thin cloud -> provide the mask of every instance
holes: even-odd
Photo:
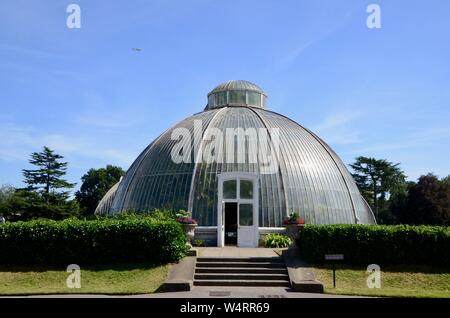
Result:
[[[278,69],[282,69],[289,66],[290,65],[306,50],[315,42],[313,41],[309,41],[296,47],[289,52],[284,56],[276,63]]]
[[[96,159],[124,165],[128,165],[132,163],[133,157],[127,153],[113,148],[104,148],[95,141],[87,138],[67,136],[59,134],[40,134],[31,127],[23,127],[10,123],[2,123],[0,127],[0,134],[2,137],[0,140],[0,160],[5,161],[26,161],[31,153],[38,150],[45,145],[61,153],[65,156],[70,155]]]
[[[315,128],[318,130],[327,130],[342,126],[362,116],[364,114],[360,111],[343,111],[330,115],[325,118],[326,119]]]
[[[356,9],[351,9],[353,10],[348,11],[341,22],[331,26],[326,30],[325,30],[319,35],[314,39],[309,40],[296,46],[275,62],[275,69],[279,71],[284,69],[288,67],[294,63],[304,52],[322,41],[338,31],[344,26],[346,25],[353,15]],[[302,42],[297,40],[293,40],[297,42]]]
[[[144,120],[139,110],[140,109],[139,102],[129,101],[130,103],[134,103],[134,108],[114,107],[114,103],[97,93],[88,92],[83,94],[84,105],[83,109],[72,116],[74,123],[96,128],[104,128],[111,129],[129,127],[136,125]]]
[[[53,52],[32,48],[22,47],[14,45],[8,44],[0,44],[0,50],[4,52],[6,51],[9,52],[16,54],[27,55],[28,57],[41,58],[49,59],[60,58],[64,58],[64,55],[61,55]]]
[[[360,111],[341,111],[334,114],[327,116],[322,122],[315,126],[312,130],[318,134],[321,138],[327,141],[327,143],[334,144],[352,144],[362,142],[359,131],[354,128],[350,123],[355,120],[363,116],[363,113]]]
[[[131,126],[132,123],[128,120],[125,120],[123,116],[117,115],[111,115],[111,114],[107,117],[103,114],[92,112],[88,112],[81,115],[77,115],[74,119],[75,122],[79,124],[86,125],[91,127],[106,128],[122,128]]]
[[[435,128],[422,129],[406,135],[401,138],[394,141],[377,144],[370,146],[353,150],[351,153],[367,153],[384,152],[389,151],[415,148],[427,146],[435,142],[450,138],[450,127],[433,127]]]

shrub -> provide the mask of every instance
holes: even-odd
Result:
[[[79,264],[117,262],[136,262],[143,261],[157,263],[171,262],[176,261],[183,257],[186,251],[185,242],[185,236],[180,224],[173,220],[157,220],[150,217],[132,217],[123,219],[108,219],[85,221],[71,219],[62,221],[35,221],[0,224],[0,263],[5,264],[67,264],[74,263]]]
[[[200,239],[195,239],[193,243],[193,245],[197,247],[201,247],[205,246],[205,241]]]
[[[292,244],[292,240],[288,237],[286,235],[274,233],[269,234],[264,237],[263,241],[263,245],[266,247],[273,248],[282,248],[290,246]]]
[[[168,221],[176,219],[175,212],[168,210],[153,209],[146,211],[139,211],[129,210],[116,214],[112,216],[98,216],[98,218],[109,219],[115,219],[122,220],[151,218],[157,220]]]
[[[427,264],[445,266],[450,266],[450,227],[428,226],[410,226],[404,225],[392,226],[360,225],[306,225],[301,233],[298,243],[302,257],[307,261],[319,264],[324,262],[324,254],[344,254],[345,263],[352,264]]]

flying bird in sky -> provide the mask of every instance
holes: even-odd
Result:
[[[132,48],[132,50],[138,52],[142,51],[142,49],[140,48]]]

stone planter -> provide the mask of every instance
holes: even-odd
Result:
[[[187,237],[188,243],[190,243],[192,245],[195,233],[195,229],[197,225],[198,224],[182,224],[185,234]]]
[[[286,235],[292,240],[295,245],[296,243],[296,241],[299,237],[300,233],[304,226],[304,224],[289,224],[285,225],[286,229]]]

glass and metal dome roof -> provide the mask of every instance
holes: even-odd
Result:
[[[242,80],[230,80],[219,85],[208,94],[208,104],[205,109],[217,108],[227,106],[245,106],[262,108],[266,108],[267,94],[258,86],[250,82]]]
[[[231,81],[220,85],[209,93],[210,102],[214,95],[214,102],[208,105],[205,110],[185,119],[159,136],[143,151],[131,166],[122,180],[107,196],[97,208],[97,213],[113,214],[128,210],[146,211],[157,208],[182,209],[192,211],[194,217],[201,226],[215,226],[217,221],[218,175],[225,172],[238,172],[256,174],[259,180],[259,227],[280,227],[284,217],[297,211],[309,224],[327,224],[350,223],[375,224],[375,218],[370,208],[361,195],[351,175],[344,164],[333,150],[322,140],[312,132],[285,116],[265,109],[265,103],[248,104],[249,93],[259,94],[261,102],[267,95],[256,85],[243,81]],[[196,149],[202,149],[208,145],[208,131],[215,129],[219,131],[240,128],[269,129],[279,129],[279,140],[278,169],[275,173],[267,174],[263,173],[264,159],[253,153],[258,161],[251,163],[206,162],[194,159],[198,156]],[[190,153],[192,161],[176,163],[172,160],[171,154],[177,141],[173,141],[173,133],[178,129],[188,129],[193,141]],[[237,103],[233,98],[234,92],[245,93]],[[244,141],[246,152],[256,151]],[[224,154],[230,145],[224,142],[221,146]],[[226,100],[220,100],[223,93],[228,96]],[[201,122],[200,127],[194,128],[196,122]]]

